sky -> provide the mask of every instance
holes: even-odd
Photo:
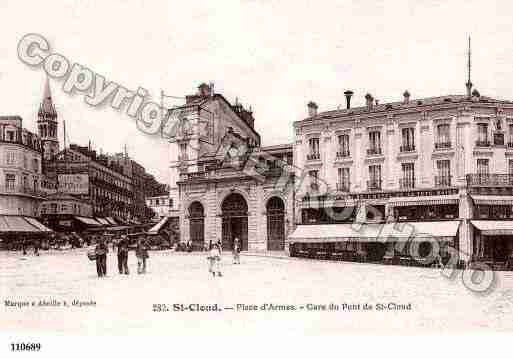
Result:
[[[17,58],[17,44],[26,33],[39,33],[49,41],[52,50],[131,90],[142,87],[148,90],[152,99],[159,102],[161,88],[168,95],[181,97],[194,93],[201,82],[214,82],[216,91],[232,102],[236,99],[254,110],[255,126],[266,146],[293,141],[293,122],[305,118],[309,100],[318,103],[320,111],[331,110],[344,105],[343,91],[350,89],[355,92],[352,102],[355,106],[362,105],[368,92],[382,103],[400,100],[406,88],[416,98],[465,93],[467,38],[472,36],[472,81],[483,96],[513,100],[513,35],[511,21],[513,6],[510,2],[474,1],[293,1],[254,0],[240,1],[68,1],[36,2],[2,0],[0,6],[2,29],[0,36],[0,115],[21,115],[24,120],[24,126],[35,131],[38,107],[42,96],[45,74],[42,68],[30,68]],[[169,146],[162,138],[143,134],[126,114],[105,106],[96,109],[86,104],[82,93],[70,95],[62,91],[63,80],[51,79],[51,87],[60,122],[60,137],[62,141],[62,120],[66,121],[68,141],[85,145],[91,140],[96,149],[111,153],[122,151],[125,144],[129,154],[164,183],[169,179]]]

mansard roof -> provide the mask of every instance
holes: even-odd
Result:
[[[447,95],[445,96],[430,97],[417,99],[411,99],[408,101],[401,101],[378,104],[373,104],[370,106],[363,106],[332,110],[321,112],[315,116],[306,118],[305,120],[323,119],[347,117],[358,115],[376,114],[382,112],[387,112],[405,110],[420,110],[427,109],[432,106],[445,105],[457,103],[493,104],[498,104],[513,105],[513,101],[500,100],[484,96],[470,98],[465,95]],[[304,120],[301,120],[294,123],[299,123]]]

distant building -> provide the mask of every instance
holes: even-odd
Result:
[[[46,200],[41,203],[39,216],[44,224],[55,230],[63,232],[79,232],[89,227],[84,221],[89,222],[95,221],[91,217],[93,216],[92,205],[87,201],[68,194],[56,193],[47,196]]]
[[[169,195],[170,194],[164,194],[159,196],[147,197],[146,200],[146,206],[152,210],[154,214],[153,220],[160,220],[166,217],[170,216],[171,211],[173,208],[173,202]]]

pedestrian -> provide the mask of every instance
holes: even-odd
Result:
[[[123,274],[128,275],[129,273],[127,261],[128,259],[128,238],[124,235],[122,235],[120,240],[118,243],[117,255],[118,259],[118,269],[120,274]]]
[[[27,241],[25,237],[23,237],[22,240],[22,247],[23,255],[27,255],[26,247],[27,245]]]
[[[39,256],[39,250],[41,246],[41,239],[37,238],[34,241],[34,254],[35,256]]]
[[[238,237],[235,237],[234,240],[232,254],[233,252],[233,263],[236,264],[240,264],[240,249],[241,251],[240,241]]]
[[[137,243],[136,251],[136,255],[138,263],[138,274],[145,274],[146,272],[146,266],[147,260],[149,256],[148,254],[147,245],[144,237],[141,235],[138,240]]]
[[[96,265],[98,277],[102,277],[106,276],[107,272],[107,258],[108,248],[106,242],[105,244],[105,239],[101,238],[98,242],[95,249],[96,259]]]
[[[214,246],[212,243],[212,241],[210,241],[208,246],[207,257],[208,262],[209,266],[208,268],[209,272],[213,274],[214,277],[215,275],[214,268],[215,254],[213,251]]]
[[[221,255],[220,248],[218,244],[214,244],[212,248],[209,253],[210,268],[209,269],[212,273],[214,278],[215,277],[217,272],[218,277],[222,277],[221,271],[220,268]]]

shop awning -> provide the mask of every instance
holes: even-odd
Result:
[[[101,225],[110,226],[112,225],[107,221],[107,220],[103,218],[97,218],[99,217],[95,218],[97,222],[98,221]]]
[[[75,218],[81,222],[89,226],[98,227],[96,226],[101,226],[102,224],[95,220],[95,219],[87,217],[82,217],[76,216]]]
[[[401,206],[424,205],[439,205],[454,204],[458,204],[458,195],[456,194],[454,195],[428,196],[408,197],[396,197],[390,199],[390,205],[396,207]]]
[[[471,222],[477,229],[481,231],[482,234],[487,235],[513,235],[513,221],[504,221],[482,220],[472,220]]]
[[[105,221],[106,220],[112,225],[118,225],[118,223],[111,217],[105,217]]]
[[[169,217],[164,217],[161,221],[154,226],[148,230],[148,234],[158,234],[159,232],[169,220]]]
[[[299,225],[295,230],[288,238],[289,242],[317,243],[322,242],[339,242],[343,241],[370,242],[403,241],[413,240],[424,241],[434,238],[437,240],[451,240],[456,236],[459,225],[459,221],[439,221],[435,222],[415,222],[393,223],[371,224],[333,224],[311,225]]]
[[[25,217],[25,221],[26,220],[35,227],[39,229],[42,232],[53,232],[52,230],[44,225],[34,218],[29,217]]]
[[[475,204],[482,205],[513,205],[513,196],[507,196],[487,195],[472,195],[472,199],[474,200]]]
[[[42,224],[34,218],[21,216],[0,215],[0,233],[5,233],[9,232],[14,233],[18,232],[21,233],[39,233],[44,232],[48,233],[53,231]]]

